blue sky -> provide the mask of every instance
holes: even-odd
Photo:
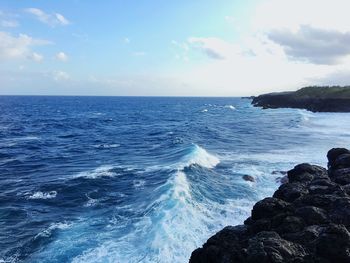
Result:
[[[301,1],[258,0],[238,1],[227,0],[213,1],[206,0],[198,1],[182,0],[176,1],[146,0],[138,1],[14,1],[4,0],[0,4],[0,94],[97,95],[228,96],[248,95],[277,90],[293,89],[310,84],[346,84],[349,66],[348,56],[350,52],[347,48],[348,32],[347,23],[329,12],[331,7],[338,14],[349,6],[344,0],[324,1],[323,5],[311,0],[306,4]]]

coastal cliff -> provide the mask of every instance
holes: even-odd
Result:
[[[288,172],[288,182],[281,185],[272,197],[265,198],[254,205],[250,216],[243,225],[235,226],[228,226],[207,240],[203,247],[192,252],[190,263],[208,263],[249,262],[253,263],[282,262],[318,262],[323,263],[340,262],[350,262],[350,151],[343,148],[333,148],[328,153],[328,170],[319,166],[304,163],[296,166]]]
[[[350,86],[342,87],[337,86],[327,87],[306,87],[294,92],[287,92],[264,94],[253,98],[252,104],[255,106],[265,108],[297,108],[304,109],[315,112],[350,112]]]

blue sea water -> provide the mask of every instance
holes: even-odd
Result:
[[[322,165],[326,164],[326,153],[330,148],[338,146],[347,147],[350,142],[350,115],[337,113],[312,113],[302,110],[290,109],[262,110],[251,106],[248,99],[230,98],[64,97],[0,96],[0,262],[186,262],[193,249],[203,244],[208,237],[227,225],[241,224],[249,214],[254,203],[264,197],[271,195],[278,186],[279,171],[288,170],[298,163],[306,161]],[[256,182],[243,181],[242,176],[247,174],[255,177]]]

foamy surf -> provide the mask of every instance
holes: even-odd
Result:
[[[28,199],[52,199],[56,197],[57,196],[57,192],[56,191],[44,192],[39,191],[32,194],[33,195],[28,196]]]
[[[237,109],[232,105],[226,105],[225,108],[229,108],[229,109],[233,110]]]
[[[195,144],[191,147],[190,152],[183,158],[180,164],[179,169],[183,169],[184,167],[188,167],[192,165],[198,165],[202,167],[210,169],[213,168],[220,163],[220,161],[218,157],[209,153],[203,148]]]
[[[95,169],[94,170],[81,172],[75,175],[74,178],[80,178],[95,179],[101,177],[111,177],[119,175],[114,171],[113,170],[113,166],[102,166]]]
[[[35,240],[36,239],[40,237],[50,237],[54,231],[60,230],[64,230],[69,228],[70,226],[71,228],[71,224],[70,224],[66,222],[57,222],[59,223],[54,223],[50,225],[47,229],[44,230],[35,236]]]
[[[242,199],[230,200],[220,204],[209,200],[202,202],[197,201],[191,190],[191,186],[186,174],[181,171],[176,171],[163,187],[167,187],[169,189],[149,206],[158,208],[144,215],[139,222],[134,224],[135,231],[111,241],[107,241],[94,248],[90,249],[73,259],[73,263],[108,262],[118,262],[125,263],[144,262],[148,263],[159,262],[187,262],[192,251],[203,243],[206,238],[228,224],[237,224],[242,222],[244,218],[248,216],[253,202]]]

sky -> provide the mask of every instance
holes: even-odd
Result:
[[[58,1],[46,0],[24,1],[2,0],[0,4],[0,95],[78,95],[145,96],[248,96],[277,91],[295,90],[308,85],[350,85],[350,20],[348,14],[350,0],[178,0],[174,1],[154,0],[107,0],[103,1],[83,0],[64,0]]]

